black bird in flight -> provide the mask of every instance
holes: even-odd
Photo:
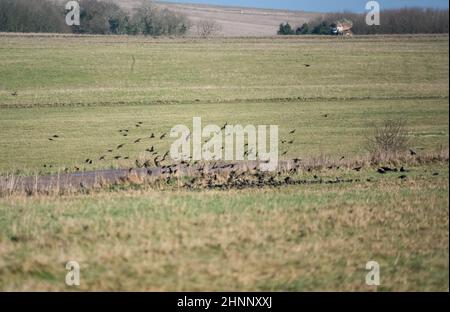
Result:
[[[164,134],[162,134],[160,138],[161,140],[165,138],[166,136],[165,132]]]
[[[10,94],[13,96],[17,96],[18,94],[17,90],[16,92],[15,90],[14,92]]]
[[[125,147],[125,144],[119,144],[121,145],[117,146],[117,149],[121,149],[124,145]]]
[[[139,143],[142,139],[140,138],[134,141],[135,144]]]
[[[310,67],[312,65],[308,64],[304,64],[305,67]]]
[[[107,150],[108,153],[112,153],[113,151],[114,150],[111,149]]]
[[[324,118],[328,118],[328,114],[324,114],[323,116]]]
[[[155,138],[155,134],[153,132],[150,137],[150,139],[154,139]]]
[[[289,144],[293,144],[294,142],[294,140],[292,140],[287,143]]]
[[[290,131],[290,134],[294,134],[296,130],[295,128],[294,130]]]
[[[53,138],[59,138],[59,136],[57,135],[53,135]]]
[[[54,141],[53,138],[48,138],[49,141]]]
[[[106,156],[104,155],[105,156],[101,156],[99,159],[100,161],[105,160]]]
[[[113,158],[117,160],[123,158],[120,156],[116,156]]]
[[[362,168],[363,167],[357,167],[352,169],[355,171],[360,172]]]
[[[417,154],[418,153],[414,150],[412,149],[408,150],[410,151],[410,155],[412,156],[416,156]]]

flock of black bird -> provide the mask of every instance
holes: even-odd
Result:
[[[133,168],[129,168],[129,174],[138,169],[148,169],[148,173],[152,175],[152,169],[160,168],[160,180],[169,181],[182,171],[188,173],[184,176],[190,176],[184,186],[190,189],[203,188],[217,188],[221,189],[232,188],[259,187],[264,185],[275,186],[298,184],[324,183],[328,184],[359,181],[354,179],[344,180],[339,178],[328,180],[324,180],[315,175],[313,180],[295,179],[291,176],[303,170],[312,172],[311,168],[302,167],[302,161],[299,157],[289,161],[292,165],[289,170],[281,169],[274,174],[260,171],[258,165],[251,169],[242,169],[242,164],[231,164],[218,161],[210,163],[188,160],[174,164],[169,161],[169,151],[159,153],[156,148],[158,141],[162,141],[167,137],[167,133],[158,133],[152,132],[149,136],[130,139],[126,142],[122,143],[113,148],[107,149],[101,157],[85,158],[84,166],[90,166],[98,162],[104,162],[108,160],[130,160],[130,156],[125,156],[118,151],[124,151],[126,146],[143,143],[149,139],[151,145],[144,150],[148,157],[144,160],[135,159]],[[281,156],[287,155],[291,146],[295,143],[294,135],[297,129],[292,129],[287,137],[281,140],[282,151]],[[399,168],[381,167],[376,171],[382,175],[393,172],[399,172],[403,174],[398,178],[406,179],[408,170],[403,167]],[[125,128],[117,130],[123,138],[131,137],[132,130]],[[143,128],[144,122],[139,121],[134,124],[135,129]],[[54,142],[62,138],[56,134],[47,139]],[[357,172],[362,170],[364,166],[358,166],[351,169]],[[325,168],[330,169],[340,169],[340,166],[333,165]],[[74,166],[74,172],[83,170],[78,166]],[[245,156],[249,155],[248,144],[245,144],[246,149]],[[416,151],[410,150],[411,155],[417,155]],[[45,164],[44,168],[52,168],[52,165]],[[340,161],[344,160],[345,156],[341,156]],[[229,124],[225,123],[222,130]],[[71,171],[66,167],[65,172]]]

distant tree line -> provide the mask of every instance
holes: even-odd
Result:
[[[299,27],[293,27],[288,23],[279,25],[278,35],[305,35],[309,34],[318,35],[327,35],[331,33],[330,29],[334,26],[337,21],[345,19],[353,21],[352,33],[361,35],[376,34],[436,34],[449,32],[449,10],[440,9],[403,8],[397,9],[381,10],[380,17],[381,22],[379,26],[377,25],[370,26],[366,24],[366,14],[350,13],[349,12],[325,14],[308,23],[305,23]]]
[[[79,0],[80,8],[80,26],[67,26],[65,22],[66,11],[62,3],[57,4],[48,0],[0,0],[0,32],[44,32],[90,34],[123,34],[136,35],[140,34],[153,36],[170,35],[183,35],[191,28],[191,23],[184,15],[175,13],[167,9],[156,8],[150,1],[143,1],[133,14],[128,13],[115,4],[96,0]]]

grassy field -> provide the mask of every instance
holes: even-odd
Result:
[[[372,172],[345,173],[362,178],[371,178],[373,182],[333,185],[295,186],[278,189],[268,188],[239,191],[154,191],[146,189],[64,197],[15,197],[0,199],[0,290],[71,290],[64,283],[66,261],[77,260],[81,267],[81,284],[78,290],[209,290],[218,291],[241,290],[277,290],[299,291],[322,290],[347,290],[372,291],[376,289],[365,285],[365,264],[373,259],[381,265],[381,284],[378,291],[444,291],[448,289],[449,272],[448,267],[448,165],[435,165],[430,167],[414,167],[407,181],[401,181],[396,174],[381,178]]]
[[[95,160],[93,165],[85,169],[126,167],[138,157],[146,157],[144,150],[154,144],[163,152],[169,147],[170,140],[132,144],[138,138],[167,132],[176,124],[192,125],[192,117],[200,115],[206,123],[280,124],[280,139],[296,128],[296,144],[289,149],[286,157],[328,154],[337,157],[364,153],[364,138],[369,127],[386,119],[404,118],[411,129],[412,147],[433,150],[448,146],[448,36],[386,37],[369,37],[350,40],[311,39],[218,39],[209,41],[106,37],[26,37],[2,36],[0,40],[0,124],[1,130],[0,173],[26,173],[47,172],[82,166],[86,157]],[[96,161],[107,149],[129,142],[121,156],[130,157],[130,162],[113,160],[111,155],[103,162]],[[124,127],[132,130],[125,140],[118,131]],[[61,137],[56,143],[47,140],[55,133]],[[135,130],[136,121],[144,121],[144,127]]]
[[[280,142],[282,158],[328,156],[338,160],[343,156],[349,160],[366,156],[365,139],[373,125],[388,119],[405,120],[409,129],[410,146],[421,155],[448,149],[449,129],[449,84],[448,36],[405,36],[338,38],[263,38],[198,40],[113,37],[16,36],[0,34],[0,176],[8,174],[35,175],[75,169],[130,168],[136,160],[148,157],[144,150],[153,144],[163,154],[172,141],[157,138],[177,124],[192,125],[192,117],[201,116],[204,124],[275,124],[280,126],[280,140],[290,137],[296,142],[288,147]],[[403,164],[410,170],[406,179],[399,179],[400,173],[380,175],[373,166],[357,172],[345,168],[307,173],[310,180],[319,177],[351,177],[360,181],[330,185],[296,185],[274,188],[218,191],[214,190],[157,189],[143,186],[125,186],[118,189],[68,196],[11,196],[0,198],[0,290],[64,290],[65,263],[70,260],[81,262],[82,290],[373,290],[365,285],[365,264],[372,259],[381,263],[381,290],[448,290],[449,267],[448,230],[448,162],[434,161],[424,163]],[[106,151],[126,142],[119,155],[129,160],[116,160]],[[130,129],[126,138],[117,130]],[[94,159],[92,166],[84,164],[86,158]],[[148,139],[155,132],[157,139]],[[49,141],[54,134],[60,137]]]

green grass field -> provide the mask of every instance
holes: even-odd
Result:
[[[295,144],[287,148],[280,143],[280,152],[288,152],[281,158],[345,157],[350,160],[366,156],[365,141],[373,126],[388,119],[405,120],[409,131],[410,147],[422,154],[433,154],[448,149],[449,131],[449,36],[387,36],[343,38],[265,38],[196,40],[190,39],[157,39],[102,36],[71,37],[55,36],[16,36],[0,34],[0,175],[15,174],[26,175],[45,174],[74,169],[130,168],[136,160],[148,157],[144,150],[153,144],[160,152],[168,149],[171,139],[149,140],[150,133],[165,134],[176,124],[192,125],[192,117],[200,116],[205,124],[275,124],[280,126],[280,141],[295,128]],[[73,259],[81,263],[81,290],[374,290],[365,285],[365,264],[372,259],[381,264],[381,291],[420,290],[448,291],[449,266],[448,162],[409,163],[407,179],[399,179],[399,172],[381,176],[371,166],[358,173],[347,169],[332,171],[320,170],[309,175],[359,178],[361,182],[333,185],[305,185],[229,191],[203,190],[194,191],[131,186],[76,195],[24,196],[15,194],[0,199],[0,290],[69,290],[64,283],[66,262]],[[119,154],[129,160],[115,160],[105,151],[126,142]],[[123,137],[117,130],[130,129],[129,137]],[[94,160],[92,165],[83,164],[88,157]],[[52,142],[47,139],[55,134],[60,137]],[[141,128],[134,127],[138,121],[144,122]],[[132,143],[138,138],[144,138],[139,144]],[[105,162],[98,159],[107,154]]]

